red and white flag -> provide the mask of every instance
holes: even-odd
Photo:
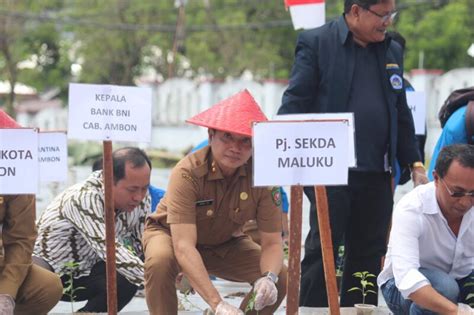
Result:
[[[300,29],[308,29],[317,27],[323,25],[325,22],[325,0],[285,0],[285,6],[289,8],[293,24],[295,30]]]

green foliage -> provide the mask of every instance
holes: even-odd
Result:
[[[406,47],[405,70],[409,70],[414,68],[418,68],[421,55],[424,55],[423,68],[449,70],[454,68],[474,66],[474,58],[470,57],[466,52],[469,47],[474,41],[474,8],[470,0],[434,1],[426,1],[416,5],[411,0],[407,0],[398,2],[398,7],[401,8],[399,18],[395,26],[396,30],[404,36],[407,42]]]
[[[40,92],[50,87],[60,87],[62,98],[66,97],[68,83],[75,80],[86,83],[133,85],[138,77],[146,75],[148,80],[157,81],[173,76],[196,77],[203,75],[217,79],[239,76],[247,70],[251,72],[256,80],[275,79],[288,79],[294,57],[294,48],[298,32],[294,31],[290,19],[290,14],[285,10],[283,1],[265,0],[226,0],[188,1],[181,16],[173,1],[84,0],[76,1],[43,0],[39,1],[27,0],[20,1],[0,0],[2,5],[0,16],[0,78],[14,83],[21,82],[37,88]],[[424,53],[424,67],[448,70],[453,68],[474,66],[474,59],[465,52],[474,40],[474,7],[471,0],[400,0],[396,2],[400,13],[393,27],[407,39],[405,70],[418,67],[420,54]],[[336,18],[343,12],[343,1],[326,0],[327,21]],[[36,66],[32,69],[17,67],[25,59],[34,62]],[[78,77],[71,77],[71,64],[82,67]],[[171,61],[174,60],[174,70],[169,74]],[[5,103],[13,105],[13,95]],[[172,58],[174,41],[177,54]],[[175,35],[178,20],[181,30]]]
[[[76,292],[85,289],[84,287],[80,287],[74,288],[73,282],[74,280],[74,274],[79,265],[79,263],[71,261],[72,262],[66,262],[64,265],[67,271],[64,273],[68,278],[64,285],[66,285],[63,289],[63,294],[69,297],[69,299],[71,303],[71,312],[74,313],[74,308],[73,304],[75,300],[76,296]]]
[[[369,287],[374,287],[375,285],[369,280],[367,279],[377,277],[373,274],[372,274],[367,271],[363,271],[361,272],[357,272],[353,273],[353,276],[360,279],[360,287],[353,287],[347,290],[347,292],[356,291],[360,291],[362,295],[362,304],[365,304],[365,299],[368,294],[368,293],[377,294],[374,290],[369,289]]]
[[[247,305],[245,309],[245,314],[247,314],[249,312],[253,311],[255,307],[256,293],[257,292],[253,291],[250,293],[250,297]],[[258,315],[258,311],[257,310],[257,315]]]

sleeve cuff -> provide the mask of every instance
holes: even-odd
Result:
[[[421,273],[416,269],[411,269],[401,280],[397,286],[400,292],[405,299],[409,299],[409,295],[421,288],[425,286],[430,284],[429,280]]]

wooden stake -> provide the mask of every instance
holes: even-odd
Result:
[[[329,309],[329,313],[332,315],[339,315],[340,311],[338,299],[338,292],[336,278],[334,256],[328,208],[328,204],[326,190],[325,186],[315,186],[316,202],[317,213],[321,244],[325,278]]]
[[[107,307],[109,315],[117,315],[117,297],[116,274],[115,238],[115,211],[114,202],[113,179],[112,145],[111,141],[103,141],[103,175],[105,194],[105,215],[106,237],[106,262],[107,296]]]
[[[287,290],[287,306],[286,315],[293,315],[298,314],[300,286],[300,271],[301,249],[302,212],[302,198],[303,190],[302,186],[291,186],[291,200],[290,225],[288,265]]]

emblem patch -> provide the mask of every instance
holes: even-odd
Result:
[[[390,82],[394,90],[399,90],[403,88],[403,82],[402,78],[398,75],[397,74],[393,74],[390,78]]]
[[[281,197],[281,192],[279,187],[274,187],[271,192],[272,196],[272,199],[275,205],[280,206],[281,206],[282,202]]]

